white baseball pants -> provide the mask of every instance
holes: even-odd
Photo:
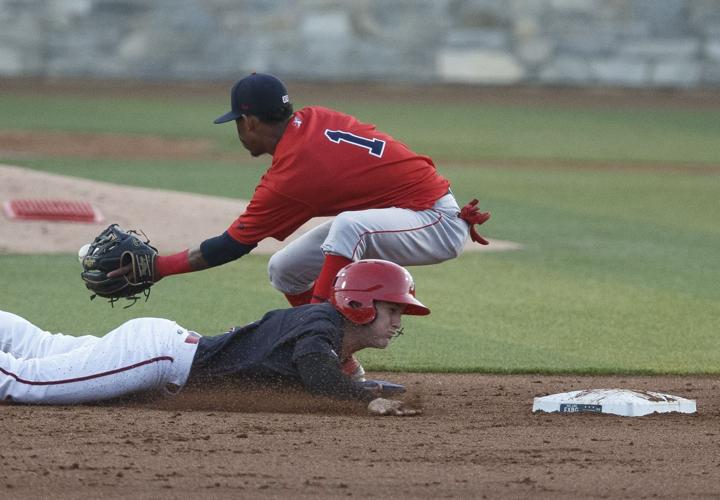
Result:
[[[8,402],[46,404],[75,404],[105,400],[140,392],[176,392],[186,383],[197,347],[198,334],[189,331],[169,320],[156,318],[145,318],[130,320],[101,338],[90,335],[79,337],[50,333],[39,328],[23,318],[11,313],[0,311],[0,399]]]
[[[431,209],[419,211],[397,208],[373,209],[340,213],[333,219],[311,230],[271,256],[268,266],[269,279],[274,287],[285,294],[299,294],[311,288],[322,267],[325,254],[339,255],[354,261],[362,259],[383,259],[405,266],[434,264],[457,257],[461,253],[469,235],[469,225],[457,216],[460,209],[453,195],[449,193],[438,200]]]

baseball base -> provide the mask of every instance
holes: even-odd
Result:
[[[538,411],[566,413],[604,413],[625,416],[641,416],[653,413],[665,413],[669,412],[690,413],[696,413],[696,401],[684,398],[655,392],[620,389],[594,389],[555,394],[542,397],[534,398],[533,413]]]

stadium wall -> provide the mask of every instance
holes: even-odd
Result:
[[[253,71],[270,72],[295,80],[412,82],[429,83],[445,82],[490,85],[527,85],[680,88],[720,87],[720,0],[217,0],[0,0],[0,76],[145,79],[150,80],[226,80]]]

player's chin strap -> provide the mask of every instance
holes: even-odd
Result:
[[[477,204],[480,202],[476,199],[474,199],[464,206],[458,214],[458,217],[468,223],[470,230],[471,240],[483,245],[488,245],[489,243],[487,240],[478,234],[474,226],[476,224],[481,225],[489,219],[491,215],[489,212],[480,212]]]

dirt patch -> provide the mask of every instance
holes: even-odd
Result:
[[[438,84],[430,85],[407,82],[319,82],[287,80],[293,101],[307,103],[345,102],[349,97],[377,102],[411,103],[453,103],[457,104],[480,103],[524,106],[577,107],[609,107],[644,108],[669,107],[679,109],[720,109],[720,93],[715,89],[642,89],[607,87],[492,86],[469,84]],[[30,79],[26,78],[2,78],[0,82],[0,92],[22,95],[62,95],[134,98],[151,97],[159,100],[176,98],[180,96],[184,99],[226,99],[229,105],[229,91],[234,81],[162,82],[143,82],[135,80],[76,80],[65,78]]]
[[[120,134],[100,133],[72,133],[41,131],[1,131],[0,136],[0,156],[10,158],[29,156],[96,158],[158,159],[184,159],[209,155],[212,150],[212,140],[187,139],[178,140],[146,135],[140,136]]]
[[[61,176],[13,166],[0,165],[0,204],[9,200],[29,198],[80,200],[91,203],[104,217],[103,221],[96,223],[33,221],[12,220],[0,213],[0,253],[76,253],[81,246],[90,241],[110,223],[117,223],[127,229],[138,228],[143,230],[162,254],[174,252],[199,245],[204,239],[221,234],[247,206],[248,201],[188,193],[124,186],[72,177]],[[270,238],[261,242],[253,253],[271,254],[306,232],[329,218],[314,218],[300,228],[283,243]],[[510,241],[490,240],[491,244],[487,247],[468,242],[465,251],[499,251],[517,249],[520,245]]]
[[[291,394],[230,391],[223,393],[183,393],[171,400],[106,406],[56,407],[3,406],[0,415],[5,441],[0,457],[3,498],[200,498],[554,498],[661,498],[716,497],[720,492],[720,468],[716,459],[720,438],[717,423],[720,412],[720,393],[717,380],[709,378],[446,375],[380,373],[375,376],[408,384],[414,403],[423,407],[423,416],[403,418],[369,417],[356,408],[337,406]],[[622,388],[662,392],[697,400],[698,413],[624,417],[595,414],[532,414],[532,397],[574,389]]]

